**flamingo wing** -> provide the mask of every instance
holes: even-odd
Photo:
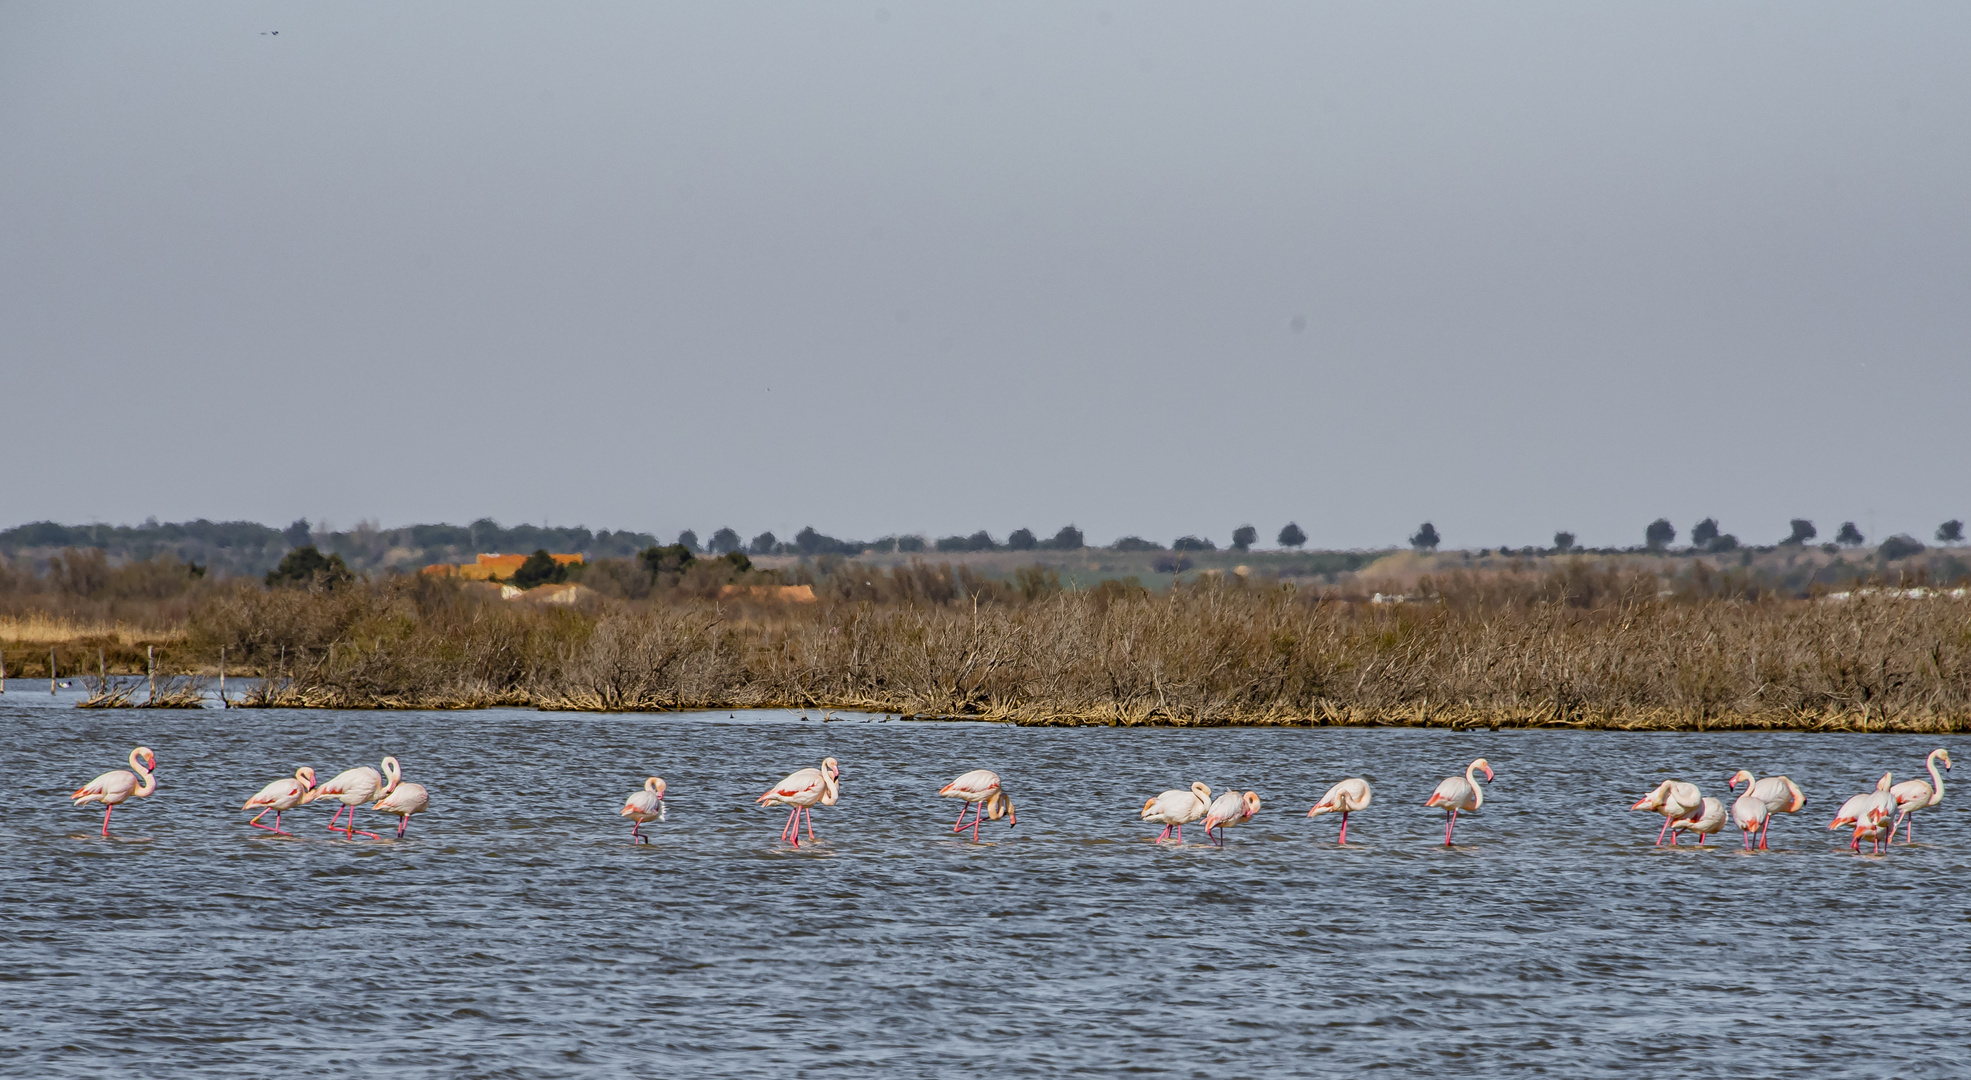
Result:
[[[404,816],[420,812],[428,806],[429,800],[428,791],[423,785],[415,783],[401,783],[386,796],[378,801],[374,808],[381,812]]]
[[[123,801],[136,789],[137,781],[135,774],[126,770],[116,770],[101,775],[77,790],[70,796],[78,806],[93,801],[111,803]]]
[[[1472,800],[1473,794],[1472,785],[1461,776],[1447,777],[1440,783],[1426,802],[1426,806],[1450,809],[1466,809]]]
[[[969,802],[982,802],[1000,789],[1000,780],[997,774],[989,770],[979,769],[966,773],[940,789],[939,794],[944,797],[964,799]]]
[[[823,776],[818,768],[807,768],[791,774],[757,799],[757,803],[794,803],[806,798],[814,798],[823,787]]]
[[[267,785],[243,804],[242,809],[271,806],[280,801],[299,798],[299,781],[290,777],[277,780]]]

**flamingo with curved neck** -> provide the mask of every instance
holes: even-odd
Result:
[[[156,767],[154,751],[146,747],[138,746],[132,750],[128,759],[130,770],[115,770],[101,775],[72,793],[73,805],[79,806],[92,802],[100,803],[106,807],[102,825],[102,836],[109,837],[108,825],[114,808],[132,797],[149,797],[156,789],[155,771]]]
[[[1905,843],[1913,843],[1913,825],[1912,816],[1916,811],[1939,805],[1944,794],[1944,780],[1935,767],[1940,759],[1947,771],[1953,767],[1947,749],[1939,748],[1932,751],[1926,758],[1925,764],[1931,780],[1914,779],[1893,785],[1889,793],[1895,797],[1900,816],[1894,825],[1906,827]],[[1893,825],[1889,835],[1892,843],[1895,830]]]
[[[775,806],[782,805],[791,807],[790,816],[780,838],[798,848],[801,819],[806,816],[809,842],[814,842],[811,815],[812,807],[818,804],[834,806],[839,798],[840,769],[836,759],[828,756],[818,768],[802,769],[790,775],[756,799],[757,804]]]
[[[964,818],[968,812],[973,813],[972,838],[976,844],[982,816],[988,816],[993,820],[1010,816],[1009,828],[1017,826],[1017,815],[997,773],[986,769],[977,769],[962,775],[939,790],[939,796],[963,800],[964,805],[952,829],[953,834],[965,831]]]
[[[1483,804],[1483,792],[1474,775],[1476,771],[1483,770],[1488,783],[1494,779],[1494,772],[1485,759],[1481,758],[1470,763],[1462,777],[1454,776],[1441,781],[1424,805],[1446,809],[1445,846],[1451,846],[1456,817],[1460,811],[1477,812]]]
[[[1728,790],[1735,790],[1740,782],[1748,785],[1747,795],[1763,802],[1768,810],[1760,819],[1759,849],[1767,849],[1767,836],[1774,814],[1798,812],[1807,800],[1798,785],[1785,776],[1758,778],[1751,770],[1741,769],[1728,778]]]
[[[1666,780],[1632,806],[1631,810],[1648,810],[1662,814],[1666,820],[1655,843],[1660,846],[1666,833],[1670,832],[1671,822],[1695,814],[1702,809],[1703,797],[1697,785],[1675,780]],[[1672,833],[1672,845],[1676,845],[1678,834]]]
[[[357,806],[374,801],[394,789],[401,779],[401,771],[398,761],[391,755],[382,759],[383,773],[364,765],[349,769],[312,790],[304,800],[304,804],[320,798],[332,798],[344,805],[335,812],[327,828],[332,831],[338,830],[337,822],[346,808],[349,819],[339,828],[350,839],[359,834],[378,840],[377,834],[353,828],[354,817]]]
[[[1349,814],[1364,809],[1370,805],[1373,796],[1372,789],[1366,779],[1357,777],[1346,779],[1332,786],[1317,803],[1310,808],[1307,817],[1311,818],[1339,811],[1342,815],[1338,845],[1345,845]]]
[[[1188,790],[1176,789],[1167,790],[1154,797],[1147,799],[1140,814],[1141,819],[1164,824],[1165,828],[1156,841],[1160,843],[1170,838],[1174,828],[1176,841],[1182,845],[1182,825],[1206,817],[1212,802],[1212,792],[1210,787],[1200,782],[1193,782]]]
[[[619,815],[632,819],[632,844],[647,843],[649,838],[640,833],[640,824],[661,821],[665,818],[664,796],[667,783],[660,777],[647,777],[643,789],[628,795]]]
[[[278,835],[291,835],[280,827],[282,813],[302,803],[315,783],[315,773],[312,768],[304,766],[297,769],[293,777],[287,777],[271,782],[244,803],[241,810],[259,808],[259,812],[248,823],[250,827],[264,829]],[[269,811],[276,813],[276,821],[272,827],[261,824],[260,819]]]

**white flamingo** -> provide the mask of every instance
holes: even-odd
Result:
[[[1177,843],[1182,843],[1182,825],[1199,820],[1208,813],[1212,802],[1211,788],[1200,782],[1193,782],[1188,790],[1172,789],[1146,800],[1140,815],[1141,820],[1164,823],[1165,828],[1155,842],[1162,842],[1171,837],[1174,827]]]
[[[1860,840],[1867,839],[1872,842],[1872,854],[1881,854],[1885,846],[1884,839],[1892,841],[1895,825],[1892,809],[1879,814],[1865,813],[1856,824],[1851,842],[1851,849],[1858,852]]]
[[[1767,836],[1773,816],[1780,813],[1794,813],[1804,807],[1806,800],[1800,788],[1786,776],[1758,778],[1749,770],[1741,769],[1728,778],[1728,790],[1735,790],[1740,782],[1748,784],[1748,794],[1764,802],[1769,812],[1762,818],[1759,846],[1762,850],[1767,848]]]
[[[665,820],[665,806],[664,799],[666,784],[662,778],[653,776],[647,778],[642,789],[629,795],[618,815],[632,819],[632,843],[647,843],[649,839],[640,833],[640,824]]]
[[[1462,811],[1475,812],[1482,806],[1483,792],[1474,775],[1475,771],[1484,771],[1488,783],[1494,779],[1493,771],[1486,759],[1480,758],[1471,763],[1462,776],[1449,777],[1439,783],[1425,805],[1446,809],[1445,845],[1450,847],[1457,814]]]
[[[375,811],[398,816],[399,822],[396,833],[396,839],[403,839],[411,816],[426,809],[429,804],[429,793],[424,785],[413,782],[401,782],[399,776],[393,775],[388,789],[379,795],[373,807]]]
[[[1364,778],[1347,778],[1332,786],[1310,810],[1306,816],[1311,818],[1330,813],[1338,812],[1342,814],[1340,833],[1338,843],[1345,845],[1349,814],[1364,809],[1370,805],[1373,793],[1370,785]]]
[[[1696,785],[1676,780],[1666,780],[1632,806],[1632,810],[1648,810],[1662,814],[1665,820],[1656,842],[1659,847],[1665,834],[1669,832],[1671,821],[1689,816],[1701,808],[1703,797]],[[1673,835],[1672,842],[1674,847],[1676,839]]]
[[[1914,779],[1893,785],[1889,790],[1896,800],[1900,816],[1895,824],[1899,826],[1909,822],[1905,843],[1913,843],[1913,823],[1911,819],[1914,812],[1938,805],[1944,794],[1943,777],[1937,772],[1936,763],[1941,760],[1946,770],[1952,769],[1952,764],[1947,750],[1938,747],[1926,757],[1925,766],[1932,780]],[[1893,826],[1890,835],[1893,841]]]
[[[1727,819],[1727,811],[1722,801],[1714,797],[1704,796],[1699,809],[1670,823],[1674,836],[1686,831],[1698,834],[1700,846],[1705,844],[1706,838],[1721,831]]]
[[[825,758],[819,768],[802,769],[792,774],[756,799],[756,804],[789,806],[793,809],[780,837],[798,847],[801,818],[806,815],[809,842],[814,842],[810,809],[817,804],[834,806],[839,798],[840,769],[834,757]]]
[[[1752,836],[1756,833],[1761,834],[1760,849],[1764,849],[1763,829],[1768,825],[1771,812],[1767,804],[1749,791],[1735,799],[1732,810],[1732,820],[1742,831],[1743,846],[1746,851],[1752,850]]]
[[[384,775],[366,765],[344,771],[310,791],[304,799],[304,804],[323,798],[331,798],[343,804],[333,815],[327,828],[333,831],[338,828],[337,821],[346,809],[349,819],[341,828],[349,839],[358,834],[377,839],[377,834],[353,828],[354,816],[358,805],[371,802],[388,792],[395,783],[395,779],[386,782]],[[400,776],[400,767],[395,757],[386,756],[382,761],[384,771],[393,777]]]
[[[252,827],[264,829],[279,835],[290,835],[280,828],[282,813],[302,803],[315,782],[315,774],[312,768],[304,766],[297,769],[293,777],[285,777],[269,783],[244,803],[242,809],[258,808],[259,812],[247,823]],[[272,827],[260,824],[260,819],[269,811],[276,813],[276,821]]]
[[[977,769],[962,775],[939,790],[939,796],[962,800],[964,804],[952,829],[955,834],[965,830],[964,818],[969,810],[973,815],[972,829],[974,843],[978,842],[978,834],[982,815],[995,820],[1009,816],[1009,827],[1017,827],[1017,816],[1012,802],[1003,789],[999,775],[990,770]]]
[[[1896,809],[1896,801],[1891,792],[1892,772],[1885,772],[1872,791],[1854,796],[1844,802],[1829,826],[1830,830],[1851,826],[1855,828],[1854,838],[1851,842],[1851,849],[1858,851],[1859,841],[1864,838],[1879,838],[1878,826],[1882,819],[1892,816]]]
[[[1247,791],[1242,794],[1235,791],[1228,791],[1215,799],[1211,804],[1203,820],[1208,840],[1213,838],[1213,830],[1217,829],[1217,845],[1223,847],[1223,831],[1225,827],[1242,825],[1256,815],[1261,807],[1261,801],[1256,792]]]
[[[128,759],[130,770],[116,770],[102,774],[78,789],[70,796],[75,807],[95,802],[106,806],[101,832],[105,838],[109,835],[108,826],[113,809],[133,796],[148,798],[158,787],[154,775],[156,768],[154,751],[146,747],[138,746],[132,750]]]

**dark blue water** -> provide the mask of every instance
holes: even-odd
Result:
[[[1824,827],[1841,798],[1868,788],[1885,767],[1914,776],[1934,737],[1349,730],[1039,730],[990,725],[798,720],[788,714],[676,715],[79,712],[13,692],[0,701],[0,804],[8,826],[0,893],[0,1072],[19,1076],[392,1074],[405,1077],[1086,1075],[1259,1077],[1386,1069],[1390,1075],[1657,1072],[1699,1075],[1931,1076],[1971,1074],[1964,1019],[1971,1014],[1971,826],[1956,795],[1917,818],[1916,846],[1859,858]],[[236,807],[263,784],[305,763],[327,774],[388,754],[434,794],[403,843],[332,839],[320,804],[289,815],[293,840],[250,831]],[[1808,791],[1807,810],[1777,820],[1771,852],[1651,848],[1660,818],[1625,808],[1671,774],[1724,795],[1723,777],[1740,766],[1789,774]],[[1193,781],[1258,790],[1266,807],[1223,848],[1157,846],[1136,814],[1146,796]],[[785,815],[750,805],[772,782],[827,755],[841,759],[843,799],[813,815],[821,843],[794,852],[775,841]],[[113,842],[96,836],[100,810],[70,809],[62,795],[121,762],[139,741],[158,752],[161,791],[116,812]],[[935,788],[974,766],[998,769],[1019,806],[1019,827],[990,822],[977,848],[948,833],[957,811]],[[1436,782],[1482,754],[1499,770],[1483,812],[1460,820],[1455,850],[1441,848],[1441,816],[1419,805]],[[1378,802],[1351,822],[1351,849],[1335,849],[1336,819],[1303,816],[1328,783],[1357,773],[1373,780]],[[637,849],[615,811],[648,773],[668,779],[670,817]]]

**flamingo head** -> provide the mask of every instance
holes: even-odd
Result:
[[[146,770],[155,772],[156,768],[156,762],[154,752],[148,747],[139,746],[133,750],[132,759],[142,759]]]
[[[1310,818],[1320,816],[1333,811],[1333,807],[1325,801],[1312,805],[1306,816]]]
[[[997,792],[988,800],[987,807],[989,817],[993,820],[997,820],[1003,816],[1010,817],[1009,827],[1017,827],[1017,816],[1014,805],[1008,796],[1002,791]]]
[[[666,782],[660,777],[653,776],[646,779],[644,786],[645,790],[654,794],[657,798],[663,799],[666,789]]]
[[[1481,758],[1474,761],[1468,769],[1468,775],[1471,770],[1481,770],[1484,772],[1487,782],[1493,782],[1495,773],[1492,768],[1485,759]]]
[[[1212,800],[1212,789],[1201,782],[1192,782],[1191,791],[1200,802],[1208,806]]]
[[[832,757],[827,757],[822,763],[822,770],[830,779],[839,780],[841,775],[838,763],[836,759]]]
[[[1885,772],[1876,785],[1875,790],[1879,792],[1886,792],[1891,788],[1892,772]]]
[[[1141,817],[1148,818],[1157,801],[1155,797],[1146,799],[1141,812]]]
[[[316,773],[311,767],[303,766],[296,770],[295,777],[304,790],[312,789],[316,783]]]
[[[1728,790],[1734,790],[1739,783],[1751,784],[1755,782],[1755,777],[1749,770],[1741,769],[1728,778]]]
[[[1242,801],[1244,806],[1243,817],[1249,819],[1255,816],[1261,807],[1261,800],[1254,791],[1246,791],[1242,797]]]
[[[1948,751],[1940,750],[1937,755],[1938,759],[1942,762],[1947,771],[1953,768]]]

